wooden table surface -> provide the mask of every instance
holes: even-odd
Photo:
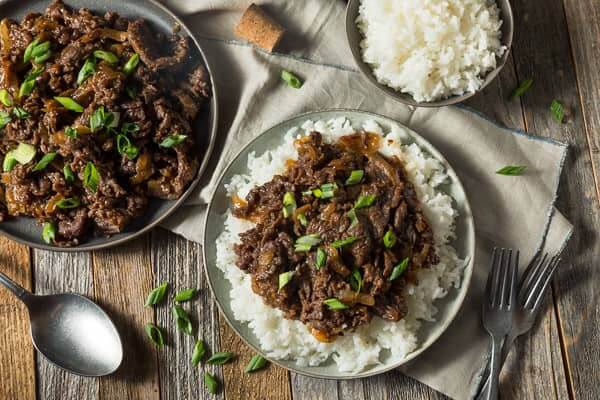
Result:
[[[397,372],[355,381],[328,381],[304,377],[274,366],[253,375],[244,374],[243,369],[252,353],[224,322],[211,298],[202,270],[200,245],[186,241],[160,228],[133,243],[111,250],[91,253],[65,254],[37,250],[0,238],[0,269],[24,286],[41,294],[68,291],[84,294],[100,303],[115,320],[124,338],[125,360],[117,374],[99,380],[70,375],[51,365],[34,351],[30,341],[26,309],[12,298],[6,290],[0,288],[0,399],[107,399],[210,399],[200,379],[205,368],[214,374],[223,385],[215,399],[289,399],[304,400],[327,399],[439,399],[443,396]],[[559,193],[558,207],[575,226],[575,233],[564,253],[564,260],[555,277],[544,314],[530,336],[518,341],[505,368],[500,391],[505,399],[600,399],[600,268],[597,263],[600,258],[600,193],[598,180],[600,172],[600,0],[514,0],[516,35],[511,58],[498,80],[471,101],[470,105],[505,125],[568,142],[571,146]],[[144,308],[143,303],[149,290],[163,280],[177,288],[199,287],[201,296],[190,305],[199,323],[199,334],[211,349],[225,349],[238,353],[238,361],[221,367],[192,368],[190,361],[193,339],[176,332],[168,307]],[[146,338],[142,326],[151,320],[166,328],[169,345],[158,352]],[[552,118],[548,105],[556,97],[572,112],[568,123],[560,126]],[[517,82],[532,77],[535,85],[521,100],[506,101]]]

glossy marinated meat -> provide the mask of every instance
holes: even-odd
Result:
[[[168,36],[155,32],[147,21],[140,19],[130,21],[113,12],[98,16],[85,9],[73,10],[58,0],[50,4],[45,14],[30,13],[20,23],[6,19],[0,21],[0,163],[0,222],[12,216],[33,216],[53,233],[46,239],[60,246],[76,245],[90,233],[113,234],[123,231],[131,220],[144,214],[150,197],[173,199],[180,197],[197,173],[200,152],[193,140],[192,126],[210,96],[210,82],[204,67],[191,63],[188,39],[175,34]],[[19,152],[24,149],[28,151],[25,157]]]
[[[346,331],[368,323],[376,315],[388,320],[399,321],[408,312],[402,294],[405,283],[415,279],[414,271],[440,262],[434,250],[432,231],[422,211],[413,186],[407,179],[402,162],[396,158],[387,159],[377,152],[379,136],[362,132],[341,138],[336,144],[324,144],[318,132],[296,141],[299,159],[288,166],[284,174],[250,191],[246,199],[234,198],[234,215],[257,223],[256,227],[241,234],[240,242],[235,249],[238,267],[252,276],[252,288],[266,303],[283,311],[287,318],[302,320],[319,341],[331,341]],[[308,236],[319,241],[308,248],[297,247]],[[291,272],[290,281],[281,287],[281,279],[287,280]],[[290,197],[295,200],[290,207]]]

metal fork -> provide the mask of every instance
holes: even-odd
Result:
[[[551,281],[553,275],[561,259],[559,255],[550,257],[547,253],[543,255],[537,254],[533,259],[524,272],[519,286],[518,305],[514,311],[512,328],[502,348],[501,361],[501,365],[503,365],[516,338],[528,332],[532,327],[543,303],[545,292]],[[479,393],[478,400],[483,399],[488,389],[490,382],[488,373],[484,385]]]
[[[510,331],[512,326],[512,314],[517,298],[517,272],[519,257],[519,252],[517,251],[514,258],[512,250],[494,248],[489,275],[484,296],[483,307],[483,325],[492,338],[492,352],[491,361],[490,384],[486,392],[488,400],[496,400],[498,396],[498,380],[501,364],[501,355],[502,345]]]

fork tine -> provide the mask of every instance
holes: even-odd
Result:
[[[554,258],[551,258],[546,260],[544,264],[539,270],[534,279],[531,285],[523,304],[525,308],[530,309],[533,307],[533,304],[538,295],[538,290],[542,285],[544,281],[546,274],[553,264]]]
[[[542,265],[544,265],[548,255],[546,252],[543,256],[539,252],[532,260],[525,271],[521,280],[519,294],[519,299],[522,304],[524,304],[527,296],[530,292],[531,285],[537,276]]]
[[[483,296],[488,296],[487,300],[487,304],[493,304],[493,292],[492,290],[494,278],[496,271],[496,263],[498,248],[494,247],[491,259],[490,264],[488,275],[488,279],[486,284],[486,288]]]
[[[491,289],[491,304],[495,306],[500,303],[501,293],[501,286],[503,262],[505,253],[505,249],[503,248],[499,250],[499,254],[495,261],[493,268],[494,268],[493,272],[494,276]]]
[[[512,259],[512,249],[508,249],[506,258],[503,260],[502,271],[501,292],[501,296],[499,304],[501,308],[508,304],[509,293],[510,289],[510,267]]]
[[[518,288],[518,270],[519,264],[520,252],[518,249],[515,254],[514,261],[511,266],[510,271],[510,294],[508,300],[508,306],[511,310],[515,305],[517,296]]]
[[[537,282],[529,302],[529,303],[533,302],[531,309],[535,312],[539,308],[542,303],[546,290],[550,283],[552,279],[553,274],[557,267],[561,259],[558,255],[552,258]]]

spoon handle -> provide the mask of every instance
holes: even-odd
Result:
[[[18,298],[23,301],[25,296],[26,296],[30,293],[0,271],[0,283],[8,289]]]

